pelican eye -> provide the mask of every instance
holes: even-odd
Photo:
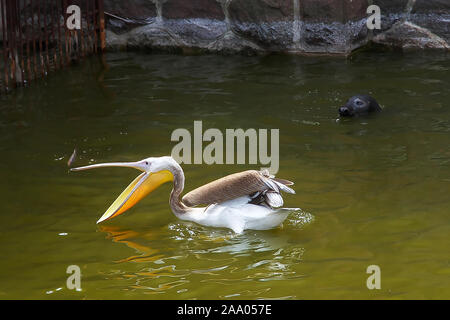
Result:
[[[149,164],[146,160],[145,164],[148,165]]]

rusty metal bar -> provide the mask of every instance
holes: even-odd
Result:
[[[20,3],[21,5],[21,0],[18,0],[17,3],[18,3],[17,8],[17,16],[19,35],[20,55],[19,59],[21,68],[21,76],[20,83],[22,86],[26,84],[25,77],[25,71],[26,69],[24,55],[24,39],[23,28],[21,18],[21,9]]]
[[[85,56],[85,46],[84,39],[83,24],[83,20],[81,17],[80,24],[80,41],[81,53],[81,57],[84,58]]]
[[[11,8],[9,2],[11,0],[4,0],[5,2],[5,20],[6,36],[7,42],[6,40],[5,48],[7,55],[5,62],[4,62],[7,67],[7,77],[11,82],[11,87],[14,87],[14,83],[12,81],[12,71],[13,65],[10,58],[12,55],[11,49],[12,45],[11,32],[11,21],[10,23],[11,16],[10,12]]]
[[[47,70],[50,71],[50,67],[49,50],[48,31],[48,23],[47,19],[48,15],[48,11],[47,0],[43,0],[44,4],[44,25],[45,43],[45,57],[47,64]]]
[[[104,4],[103,0],[98,0],[98,11],[99,25],[100,43],[101,51],[104,52],[106,48],[106,38],[105,21],[104,8]]]
[[[33,43],[33,58],[34,66],[33,64],[34,70],[34,79],[37,79],[38,72],[37,63],[37,55],[36,40],[35,19],[35,15],[33,9],[34,8],[33,4],[33,0],[30,0],[31,20],[32,27],[31,28],[32,35],[31,40]]]
[[[20,21],[20,0],[15,1],[14,19],[16,23],[16,32],[18,36],[18,42],[17,40],[18,48],[16,51],[16,71],[17,69],[16,80],[20,86],[24,84],[24,74],[23,51],[23,46],[22,27]]]
[[[68,35],[69,31],[67,29],[66,23],[68,18],[66,8],[67,10],[67,0],[63,0],[63,9],[64,23],[64,27],[65,33],[64,31],[65,43],[65,59],[66,65],[69,65],[70,63],[69,50],[69,40]]]
[[[16,0],[13,14],[14,14],[13,19],[14,19],[16,28],[15,27],[16,43],[16,54],[15,58],[16,62],[16,81],[18,85],[22,85],[23,75],[23,69],[21,61],[22,42],[21,39],[22,38],[21,29],[19,18],[19,12],[18,14],[19,9],[18,7],[20,0]]]
[[[87,38],[89,43],[88,46],[88,52],[91,53],[92,43],[90,28],[90,24],[89,22],[90,18],[89,13],[89,0],[86,0],[86,7],[85,12],[86,10],[85,17],[86,15],[85,21],[86,19],[87,34],[88,34]]]
[[[55,9],[55,6],[58,1],[54,1],[56,2],[51,2],[50,14],[51,18],[51,39],[53,47],[53,66],[54,70],[56,70],[58,65],[57,62],[57,46],[55,45],[56,41],[55,29],[57,25]]]
[[[61,1],[57,1],[56,4],[57,19],[58,37],[58,43],[57,47],[59,48],[59,53],[60,55],[59,60],[60,64],[60,68],[63,68],[64,66],[63,51],[62,43],[61,28],[61,15],[63,11],[62,3]],[[63,22],[64,24],[64,20],[63,18]]]
[[[40,77],[44,78],[48,73],[64,67],[71,64],[72,59],[83,60],[88,54],[104,52],[106,45],[104,7],[103,0],[0,0],[0,22],[1,28],[0,35],[2,40],[0,50],[0,92],[14,87],[27,85]],[[67,25],[68,14],[67,7],[73,4],[79,5],[82,10],[81,14],[80,29],[70,30]]]
[[[7,29],[6,24],[6,6],[5,1],[7,0],[0,0],[0,12],[2,20],[0,22],[2,25],[2,51],[3,55],[4,71],[3,73],[4,77],[5,89],[8,90],[9,84],[8,68],[7,59],[8,55],[7,42],[8,40],[6,34]]]
[[[94,42],[94,52],[97,53],[98,42],[97,33],[97,23],[96,6],[96,1],[91,1],[92,3],[92,16],[93,24]]]
[[[24,33],[26,45],[26,52],[27,52],[26,56],[27,64],[28,78],[28,82],[29,84],[32,80],[33,74],[32,76],[31,61],[31,56],[30,41],[29,37],[30,35],[28,21],[28,16],[25,14],[25,24],[24,22],[25,27],[25,31]],[[24,7],[25,13],[27,13],[27,10],[32,16],[32,11],[31,6],[28,11],[27,9],[27,0],[25,0]]]
[[[81,42],[80,35],[80,30],[74,30],[74,38],[75,46],[74,51],[75,49],[75,54],[76,54],[78,58],[80,58],[82,57],[80,47],[80,40]]]
[[[45,73],[44,61],[42,53],[43,49],[42,44],[42,33],[41,14],[41,1],[38,0],[37,3],[38,9],[37,7],[38,15],[38,29],[39,39],[38,37],[39,45],[39,53],[41,74],[42,78],[44,77],[46,72]]]
[[[14,0],[8,0],[7,3],[8,6],[7,11],[7,20],[8,36],[9,42],[8,40],[9,48],[9,62],[11,65],[11,77],[13,86],[16,87],[16,59],[15,32],[16,28],[15,24],[14,13],[15,5]]]

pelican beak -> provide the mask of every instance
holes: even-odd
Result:
[[[145,165],[141,162],[134,162],[132,163],[117,163],[97,164],[89,166],[71,169],[71,171],[81,171],[96,168],[117,166],[118,167],[128,167],[135,168],[144,172],[140,174],[137,178],[133,180],[129,186],[124,190],[112,204],[97,222],[98,223],[111,219],[123,213],[132,207],[150,193],[166,182],[173,181],[173,176],[171,172],[167,170],[165,170],[153,173],[145,171]]]
[[[70,171],[81,171],[98,168],[109,167],[125,167],[134,168],[144,172],[146,172],[146,167],[144,163],[144,161],[140,161],[136,162],[125,162],[105,163],[97,164],[86,166],[75,168],[71,168]]]

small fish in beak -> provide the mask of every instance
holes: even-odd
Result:
[[[70,168],[75,161],[76,159],[77,154],[77,150],[75,148],[67,163],[67,166]]]

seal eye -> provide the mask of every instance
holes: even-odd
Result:
[[[359,107],[361,105],[364,103],[360,100],[357,100],[356,103]]]
[[[145,164],[148,165],[149,164],[146,160]]]

